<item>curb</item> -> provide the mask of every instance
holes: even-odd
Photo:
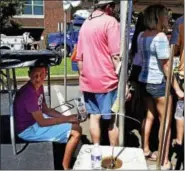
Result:
[[[52,84],[56,84],[61,83],[59,84],[64,84],[64,76],[62,75],[52,75],[54,76],[50,76],[51,85]],[[67,84],[76,85],[80,84],[79,83],[79,76],[77,75],[67,75]],[[27,76],[23,76],[25,77],[16,77],[17,83],[18,84],[22,84],[28,81],[29,79],[29,77]],[[48,81],[46,77],[46,81],[45,79],[46,83]]]

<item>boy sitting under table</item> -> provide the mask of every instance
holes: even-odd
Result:
[[[53,109],[47,107],[47,105],[45,101],[43,85],[46,74],[46,69],[43,65],[38,67],[30,67],[29,71],[29,75],[30,79],[25,85],[23,85],[17,93],[14,102],[14,113],[16,125],[16,131],[19,137],[24,140],[29,141],[49,141],[63,143],[67,143],[62,163],[62,165],[65,170],[69,169],[72,156],[79,142],[81,134],[81,128],[77,119],[76,115],[66,116],[63,115],[59,112]]]

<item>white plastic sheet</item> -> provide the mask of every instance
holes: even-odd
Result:
[[[143,150],[140,148],[121,147],[116,146],[114,150],[114,157],[118,157],[123,163],[122,167],[116,170],[148,170],[146,161],[144,155]],[[73,170],[92,170],[91,156],[91,152],[93,147],[93,145],[90,145],[84,144],[81,148],[78,155],[73,167]],[[112,155],[112,147],[110,146],[100,146],[102,154],[102,158],[104,158]]]

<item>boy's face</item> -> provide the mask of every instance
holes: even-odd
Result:
[[[40,86],[42,86],[44,82],[44,80],[46,76],[46,68],[42,67],[40,68],[34,68],[31,72],[29,76],[30,76],[30,79],[32,83],[36,89],[40,88]]]

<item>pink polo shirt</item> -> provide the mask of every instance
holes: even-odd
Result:
[[[105,93],[115,89],[118,85],[118,77],[115,72],[114,65],[113,65],[111,57],[120,53],[120,26],[116,19],[103,13],[102,11],[95,11],[91,20],[87,19],[82,26],[80,30],[77,48],[77,60],[83,61],[83,69],[79,79],[80,83],[80,90],[83,91],[95,93]]]

